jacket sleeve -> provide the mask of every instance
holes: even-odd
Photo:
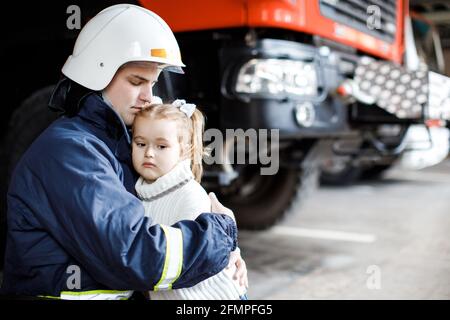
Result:
[[[99,282],[113,289],[150,290],[162,290],[174,287],[184,287],[191,286],[217,273],[226,266],[230,253],[236,246],[236,225],[228,216],[213,214],[202,214],[194,221],[182,221],[173,226],[153,225],[149,219],[144,216],[144,209],[139,199],[127,191],[123,185],[119,176],[119,165],[106,146],[99,142],[84,138],[80,140],[67,138],[55,143],[61,143],[59,148],[44,148],[43,152],[47,152],[47,156],[29,160],[23,168],[32,173],[20,183],[33,186],[26,195],[16,195],[30,200],[26,205],[33,207],[37,220],[84,269]],[[51,209],[40,210],[39,205]]]

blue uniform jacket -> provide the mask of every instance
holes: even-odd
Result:
[[[80,270],[81,291],[106,289],[127,290],[152,290],[161,278],[166,264],[167,236],[163,226],[153,225],[151,220],[144,216],[144,209],[139,199],[135,197],[134,185],[137,177],[132,170],[129,132],[116,112],[105,103],[99,94],[93,93],[84,99],[79,113],[72,118],[64,117],[57,120],[36,139],[20,160],[13,174],[7,197],[8,210],[7,215],[8,229],[2,292],[7,294],[46,295],[59,296],[60,292],[69,290],[68,283],[76,267]],[[182,221],[174,225],[182,233],[182,267],[172,288],[189,287],[217,273],[227,265],[230,251],[236,248],[236,225],[228,216],[204,213],[195,221]]]

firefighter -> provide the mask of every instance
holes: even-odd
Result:
[[[130,148],[130,126],[136,113],[144,104],[152,101],[152,87],[162,69],[181,73],[183,65],[175,37],[166,23],[151,11],[134,5],[122,4],[106,8],[88,22],[78,36],[73,53],[67,60],[62,70],[63,76],[54,91],[50,103],[51,108],[61,111],[65,114],[47,128],[33,143],[21,158],[13,174],[8,192],[8,230],[2,293],[16,295],[54,297],[65,299],[125,299],[130,297],[133,291],[160,290],[189,287],[217,273],[230,263],[238,266],[237,277],[246,281],[246,267],[240,256],[229,256],[236,247],[237,233],[233,213],[215,200],[212,210],[222,214],[204,213],[194,221],[182,221],[172,226],[152,225],[152,221],[144,215],[144,207],[134,193],[134,187],[137,177],[132,168]]]

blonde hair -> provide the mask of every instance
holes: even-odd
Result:
[[[183,157],[188,157],[191,161],[191,167],[194,177],[197,182],[201,181],[203,170],[202,161],[204,156],[207,154],[203,146],[203,136],[205,121],[202,113],[197,107],[190,118],[182,111],[177,107],[171,104],[153,104],[145,107],[136,114],[135,121],[133,124],[133,133],[134,131],[134,124],[138,118],[154,119],[157,120],[164,119],[176,121],[178,122],[180,130],[178,130],[178,141],[182,148]]]

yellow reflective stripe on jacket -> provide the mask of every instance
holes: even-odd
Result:
[[[172,284],[177,280],[180,275],[182,270],[183,258],[183,241],[182,234],[180,229],[167,226],[161,225],[162,228],[166,237],[166,252],[165,261],[163,269],[161,278],[155,286],[154,289],[155,291],[162,290],[168,290],[172,289]]]
[[[71,291],[62,291],[60,294],[60,298],[64,300],[125,300],[129,298],[133,293],[133,291],[128,291],[106,290],[92,290],[90,291],[75,292]]]
[[[62,299],[60,297],[52,296],[39,295],[36,297],[40,298],[51,299],[58,300]]]

